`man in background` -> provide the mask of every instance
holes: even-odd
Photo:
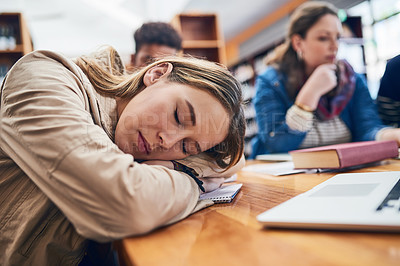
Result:
[[[177,54],[181,50],[182,46],[182,39],[179,34],[170,24],[161,22],[151,22],[147,23],[144,23],[141,27],[136,30],[134,34],[135,46],[135,54],[131,54],[131,66],[136,67],[140,67],[145,65],[152,61],[155,58],[164,56]]]

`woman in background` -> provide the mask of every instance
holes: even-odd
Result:
[[[0,186],[0,265],[98,265],[113,264],[109,241],[133,235],[144,234],[158,227],[177,222],[195,211],[210,205],[211,201],[199,201],[201,182],[196,178],[203,178],[206,192],[209,188],[206,177],[218,177],[216,186],[243,166],[243,139],[245,126],[240,85],[227,70],[213,63],[197,59],[172,57],[157,61],[130,75],[126,75],[120,58],[114,49],[108,47],[97,54],[72,60],[51,51],[36,51],[21,58],[8,73],[1,87]],[[134,160],[156,164],[161,161],[168,167],[139,163]]]
[[[400,131],[387,128],[382,124],[363,77],[353,71],[352,67],[345,61],[336,59],[342,28],[341,23],[337,15],[337,9],[329,3],[318,1],[310,1],[299,6],[291,16],[289,28],[285,43],[275,49],[274,53],[267,59],[268,68],[256,79],[256,94],[254,100],[258,128],[259,132],[253,141],[253,158],[258,154],[286,152],[297,149],[354,141],[381,140],[396,139],[400,145]]]

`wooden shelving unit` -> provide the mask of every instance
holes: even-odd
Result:
[[[29,52],[33,51],[33,47],[32,42],[27,25],[21,13],[0,13],[0,81],[2,80],[7,72],[18,59]]]
[[[182,45],[184,54],[189,54],[198,57],[205,58],[211,61],[217,62],[222,64],[226,64],[225,47],[221,31],[219,27],[218,18],[216,14],[206,14],[190,13],[188,14],[178,14],[172,19],[171,24],[180,32],[183,41]]]
[[[246,120],[246,124],[245,143],[244,153],[246,157],[250,156],[252,152],[251,141],[256,135],[258,131],[258,127],[256,121],[256,115],[254,105],[253,98],[255,94],[255,82],[256,76],[262,72],[266,67],[265,62],[265,56],[275,47],[269,47],[264,50],[248,58],[242,60],[229,68],[230,70],[239,81],[242,86],[243,97],[245,101],[244,112]]]

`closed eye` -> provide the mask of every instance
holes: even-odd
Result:
[[[176,108],[174,113],[174,117],[178,125],[181,125],[181,123],[179,119],[177,108]]]
[[[188,153],[186,146],[185,140],[182,140],[181,143],[182,143],[181,146],[182,151],[186,156]],[[175,119],[177,124],[180,125],[181,125],[181,121],[179,119],[177,108],[176,108],[174,113],[174,117]]]
[[[186,156],[188,153],[188,152],[186,148],[186,144],[184,140],[182,140],[182,151]]]

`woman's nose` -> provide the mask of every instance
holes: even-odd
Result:
[[[339,46],[339,40],[335,38],[331,41],[331,45],[332,49],[337,51]]]
[[[159,135],[161,147],[165,149],[170,149],[180,141],[184,138],[183,134],[179,132],[176,131],[172,132],[167,132],[163,131],[165,132],[160,132]]]

